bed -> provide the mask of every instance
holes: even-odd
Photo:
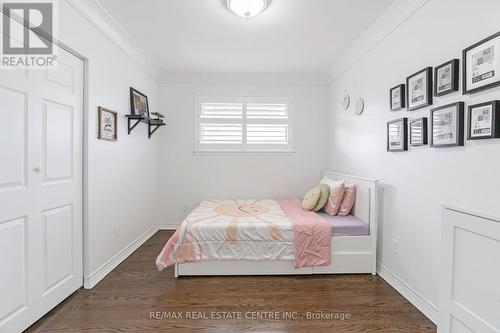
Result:
[[[196,219],[197,214],[204,218],[199,228],[205,223],[205,230],[211,230],[211,235],[201,232],[193,233],[196,237],[195,246],[199,245],[199,240],[219,237],[222,232],[231,236],[223,242],[212,242],[209,247],[205,246],[202,251],[191,245],[183,249],[175,245],[176,241],[171,239],[157,259],[159,271],[168,265],[159,263],[161,257],[165,258],[170,243],[171,253],[174,247],[185,256],[183,261],[170,257],[168,264],[175,265],[175,276],[262,275],[352,274],[376,274],[377,220],[377,181],[325,170],[324,175],[333,180],[343,180],[347,183],[355,184],[357,189],[355,206],[348,217],[330,216],[324,213],[300,213],[293,198],[287,201],[262,200],[253,205],[254,201],[238,201],[236,205],[231,201],[218,201],[218,205],[208,202],[204,204],[208,207],[197,208],[188,218],[191,224],[198,222],[203,219]],[[248,212],[248,217],[241,218],[239,224],[235,224],[229,219],[224,229],[207,228],[210,223],[217,225],[216,218],[211,218],[210,212],[211,206],[216,206],[216,210],[224,209],[223,215],[231,215],[232,206],[238,207],[244,214]],[[315,246],[311,249],[299,250],[306,256],[299,261],[297,247],[300,242]],[[294,213],[303,214],[302,218],[303,224],[291,224],[287,222]],[[248,223],[248,228],[240,222],[258,218],[257,224]],[[265,215],[252,216],[253,210],[264,210]],[[272,228],[266,219],[266,215],[273,218]],[[328,235],[328,253],[326,253],[325,235]],[[246,237],[251,234],[252,241],[249,247]],[[304,233],[314,238],[302,240]],[[318,221],[322,220],[312,228],[310,221]],[[184,232],[181,227],[174,236]],[[184,239],[191,235],[183,234]],[[237,231],[230,228],[241,228]],[[240,243],[247,243],[240,247]]]

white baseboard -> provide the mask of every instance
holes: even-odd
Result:
[[[438,319],[438,309],[436,305],[424,297],[419,293],[410,285],[405,281],[391,271],[386,267],[377,262],[377,271],[380,276],[403,296],[419,310],[430,320],[437,325]]]
[[[145,242],[158,231],[158,225],[155,225],[145,232],[123,249],[105,263],[92,273],[84,277],[84,288],[89,289],[93,288],[98,283],[108,274],[136,250]]]
[[[158,224],[158,230],[175,230],[182,224],[179,222],[163,222]]]

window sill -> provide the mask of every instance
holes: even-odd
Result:
[[[226,150],[195,150],[194,152],[193,150],[193,155],[293,155],[296,153],[294,150],[290,151],[272,151],[266,150],[261,151],[257,150],[247,151],[234,150],[236,151]]]

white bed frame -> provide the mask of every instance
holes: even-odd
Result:
[[[355,206],[351,214],[369,224],[370,236],[334,236],[332,240],[332,263],[328,266],[310,267],[295,269],[293,261],[251,260],[212,260],[184,263],[176,263],[175,268],[175,276],[220,276],[225,275],[229,276],[240,275],[300,275],[323,274],[342,274],[367,273],[376,274],[377,226],[377,181],[374,180],[328,171],[323,174],[333,180],[343,179],[348,184],[353,183],[357,185],[357,196]]]

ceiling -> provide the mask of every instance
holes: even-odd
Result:
[[[168,72],[240,73],[244,72],[275,73],[318,73],[329,74],[332,67],[339,58],[392,4],[396,0],[271,0],[269,8],[260,15],[249,20],[236,16],[228,11],[224,0],[98,0],[121,27],[154,59]]]

